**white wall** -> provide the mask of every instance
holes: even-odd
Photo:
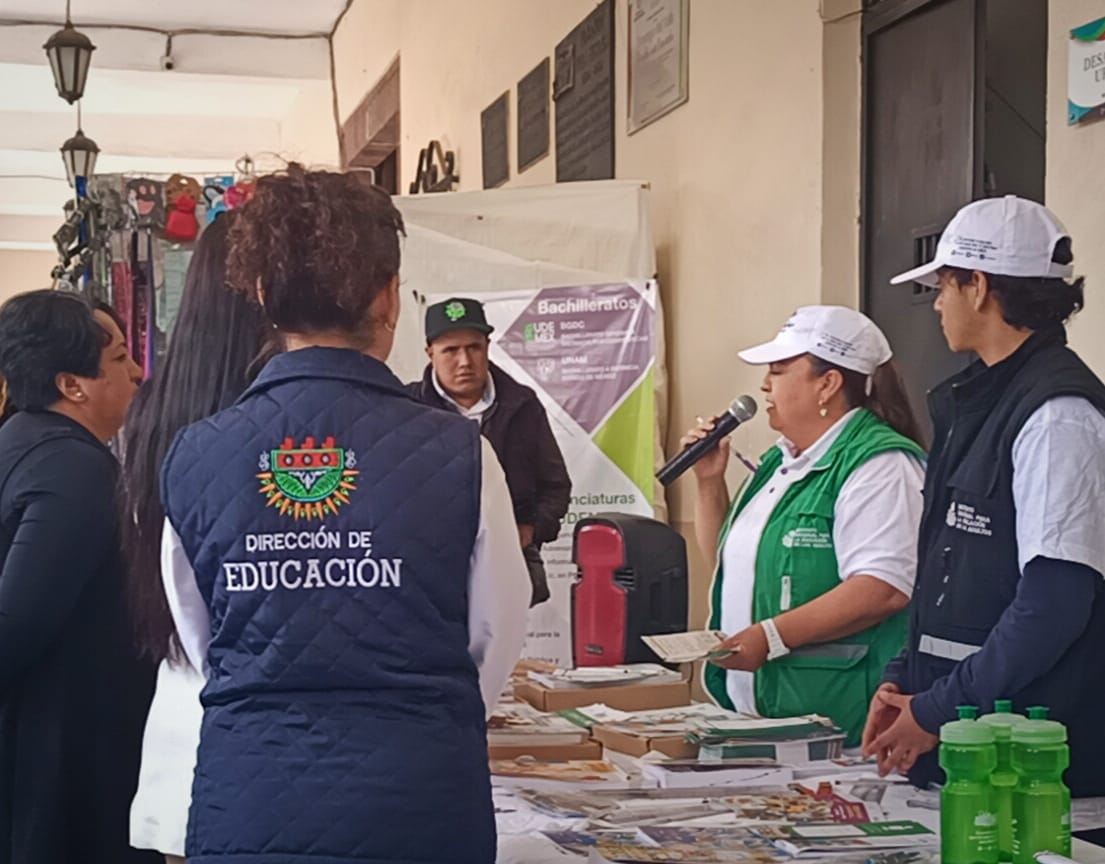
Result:
[[[46,251],[0,250],[0,303],[15,294],[51,286],[50,272],[57,262],[56,253]]]
[[[625,131],[626,0],[618,0],[616,11],[616,176],[651,183],[652,217],[666,314],[671,394],[668,451],[697,415],[718,411],[740,392],[757,392],[761,373],[741,365],[736,350],[771,337],[796,305],[818,302],[822,291],[823,29],[817,0],[693,0],[690,16],[690,102],[631,137]],[[588,0],[467,0],[462,11],[430,0],[355,0],[334,40],[340,115],[346,118],[398,54],[400,58],[401,120],[401,189],[412,181],[419,149],[434,137],[457,152],[462,190],[481,186],[480,111],[506,90],[511,89],[511,184],[552,183],[555,179],[554,153],[517,177],[513,139],[516,84],[596,5]],[[673,522],[690,537],[691,480],[679,480],[669,498]],[[858,22],[853,26],[855,49],[846,61],[836,88],[858,105]],[[854,299],[854,255],[831,248],[837,264],[836,295]],[[737,433],[738,446],[756,453],[775,439],[762,419]],[[854,225],[858,184],[833,193]],[[694,570],[699,590],[706,576],[700,563]],[[695,590],[696,612],[701,614],[704,591]],[[858,149],[849,159],[858,172]]]
[[[280,120],[280,135],[279,146],[275,148],[284,159],[300,161],[308,165],[328,166],[335,167],[340,164],[337,129],[334,117],[332,92],[329,81],[305,82],[300,86],[298,94]]]
[[[1100,337],[1105,324],[1105,203],[1101,191],[1105,186],[1105,122],[1098,121],[1072,127],[1066,123],[1069,31],[1073,28],[1105,16],[1105,4],[1099,0],[1052,0],[1049,5],[1049,35],[1046,203],[1064,223],[1072,236],[1076,271],[1086,277],[1086,308],[1075,320],[1071,328],[1071,345],[1099,375],[1105,375],[1105,341]]]

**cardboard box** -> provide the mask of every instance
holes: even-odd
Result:
[[[539,761],[600,760],[604,751],[599,741],[591,740],[580,744],[536,747],[531,745],[506,745],[488,746],[489,760],[510,760],[525,756],[530,756]]]
[[[684,735],[667,735],[652,737],[600,725],[596,725],[592,730],[592,737],[609,750],[640,757],[651,751],[657,751],[671,758],[681,759],[698,757],[698,745],[686,741]]]
[[[688,681],[660,684],[629,684],[611,687],[565,688],[549,689],[530,680],[515,685],[514,692],[515,697],[525,701],[541,711],[554,712],[600,703],[622,711],[640,711],[684,706],[690,704],[690,685]]]

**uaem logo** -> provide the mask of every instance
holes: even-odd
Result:
[[[352,450],[337,448],[334,437],[327,437],[319,447],[313,437],[308,437],[297,447],[292,438],[286,438],[280,447],[262,453],[259,459],[260,472],[256,475],[260,483],[260,492],[267,500],[268,506],[274,507],[283,515],[289,515],[295,519],[322,519],[329,515],[337,515],[340,507],[350,502],[350,493],[356,490],[356,458]]]

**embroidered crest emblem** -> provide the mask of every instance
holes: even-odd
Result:
[[[260,493],[266,497],[269,506],[277,508],[281,515],[290,515],[295,519],[323,519],[327,515],[336,515],[341,506],[350,502],[349,494],[356,489],[355,478],[359,472],[355,470],[356,460],[354,451],[337,448],[334,437],[328,437],[317,447],[314,437],[307,437],[297,448],[292,438],[286,438],[279,448],[261,453],[259,460]]]
[[[466,316],[466,309],[464,305],[457,301],[449,303],[443,311],[450,321],[455,322]]]

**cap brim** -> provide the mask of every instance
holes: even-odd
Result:
[[[900,274],[890,279],[890,284],[895,285],[911,282],[917,282],[930,287],[939,287],[939,280],[936,274],[944,265],[935,260]]]
[[[456,322],[455,324],[447,324],[434,329],[432,333],[427,333],[427,342],[430,342],[442,335],[446,333],[464,330],[469,330],[481,333],[485,335],[489,335],[493,332],[495,328],[489,324]]]
[[[737,352],[738,356],[745,362],[751,365],[766,365],[779,362],[797,357],[807,352],[791,344],[785,344],[775,340]]]

